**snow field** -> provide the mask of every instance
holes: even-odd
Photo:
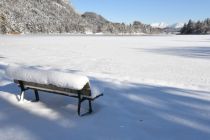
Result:
[[[210,65],[210,36],[118,36],[40,36],[0,36],[0,139],[10,140],[17,139],[25,140],[64,139],[119,140],[140,140],[138,139],[151,140],[155,139],[168,140],[186,139],[195,140],[199,139],[206,140],[210,138]],[[41,101],[37,103],[29,102],[34,98],[33,91],[28,91],[26,95],[27,102],[19,103],[17,99],[19,89],[5,74],[5,69],[7,64],[15,64],[29,66],[45,70],[58,70],[64,72],[72,72],[87,75],[91,83],[104,90],[104,96],[98,99],[93,105],[94,112],[92,115],[80,118],[75,114],[77,101],[70,98],[44,93],[40,94]],[[84,103],[83,110],[87,108]]]

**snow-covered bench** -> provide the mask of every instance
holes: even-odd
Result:
[[[88,78],[85,76],[81,76],[81,75],[62,72],[47,70],[42,70],[34,68],[29,68],[17,66],[9,66],[6,70],[6,74],[13,79],[14,79],[14,81],[20,88],[21,89],[20,100],[24,100],[24,94],[26,90],[30,89],[34,90],[36,101],[39,101],[39,96],[38,91],[42,91],[62,95],[78,98],[78,115],[80,115],[80,113],[81,103],[86,100],[88,101],[89,105],[89,110],[88,112],[83,114],[91,113],[92,111],[92,107],[91,102],[97,98],[101,96],[103,96],[104,95],[97,90],[91,91],[90,83]]]

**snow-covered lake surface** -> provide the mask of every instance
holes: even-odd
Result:
[[[193,36],[116,36],[8,36],[0,36],[0,140],[23,140],[68,139],[113,140],[137,140],[141,139],[148,140],[170,140],[185,139],[195,140],[199,139],[206,140],[210,140],[210,36]],[[83,117],[78,117],[76,112],[77,104],[77,100],[63,96],[41,93],[40,95],[41,101],[37,103],[29,101],[34,99],[33,91],[28,91],[26,95],[26,102],[18,103],[17,97],[20,91],[18,87],[6,76],[4,70],[8,64],[15,64],[28,66],[43,69],[57,70],[66,72],[79,73],[88,76],[92,83],[104,90],[104,95],[93,103],[94,114]],[[83,109],[87,108],[84,103]]]

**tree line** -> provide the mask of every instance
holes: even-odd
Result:
[[[182,34],[210,34],[210,18],[208,18],[203,21],[199,21],[195,22],[191,20],[189,20],[189,22],[185,24],[184,25],[180,32]]]

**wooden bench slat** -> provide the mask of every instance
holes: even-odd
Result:
[[[35,83],[22,81],[15,80],[15,83],[19,84],[19,82],[22,82],[23,83],[25,87],[34,87],[47,90],[60,92],[68,94],[79,94],[84,95],[90,97],[91,97],[91,92],[89,84],[87,83],[82,90],[76,90],[67,88],[63,88],[52,85],[47,85]]]

